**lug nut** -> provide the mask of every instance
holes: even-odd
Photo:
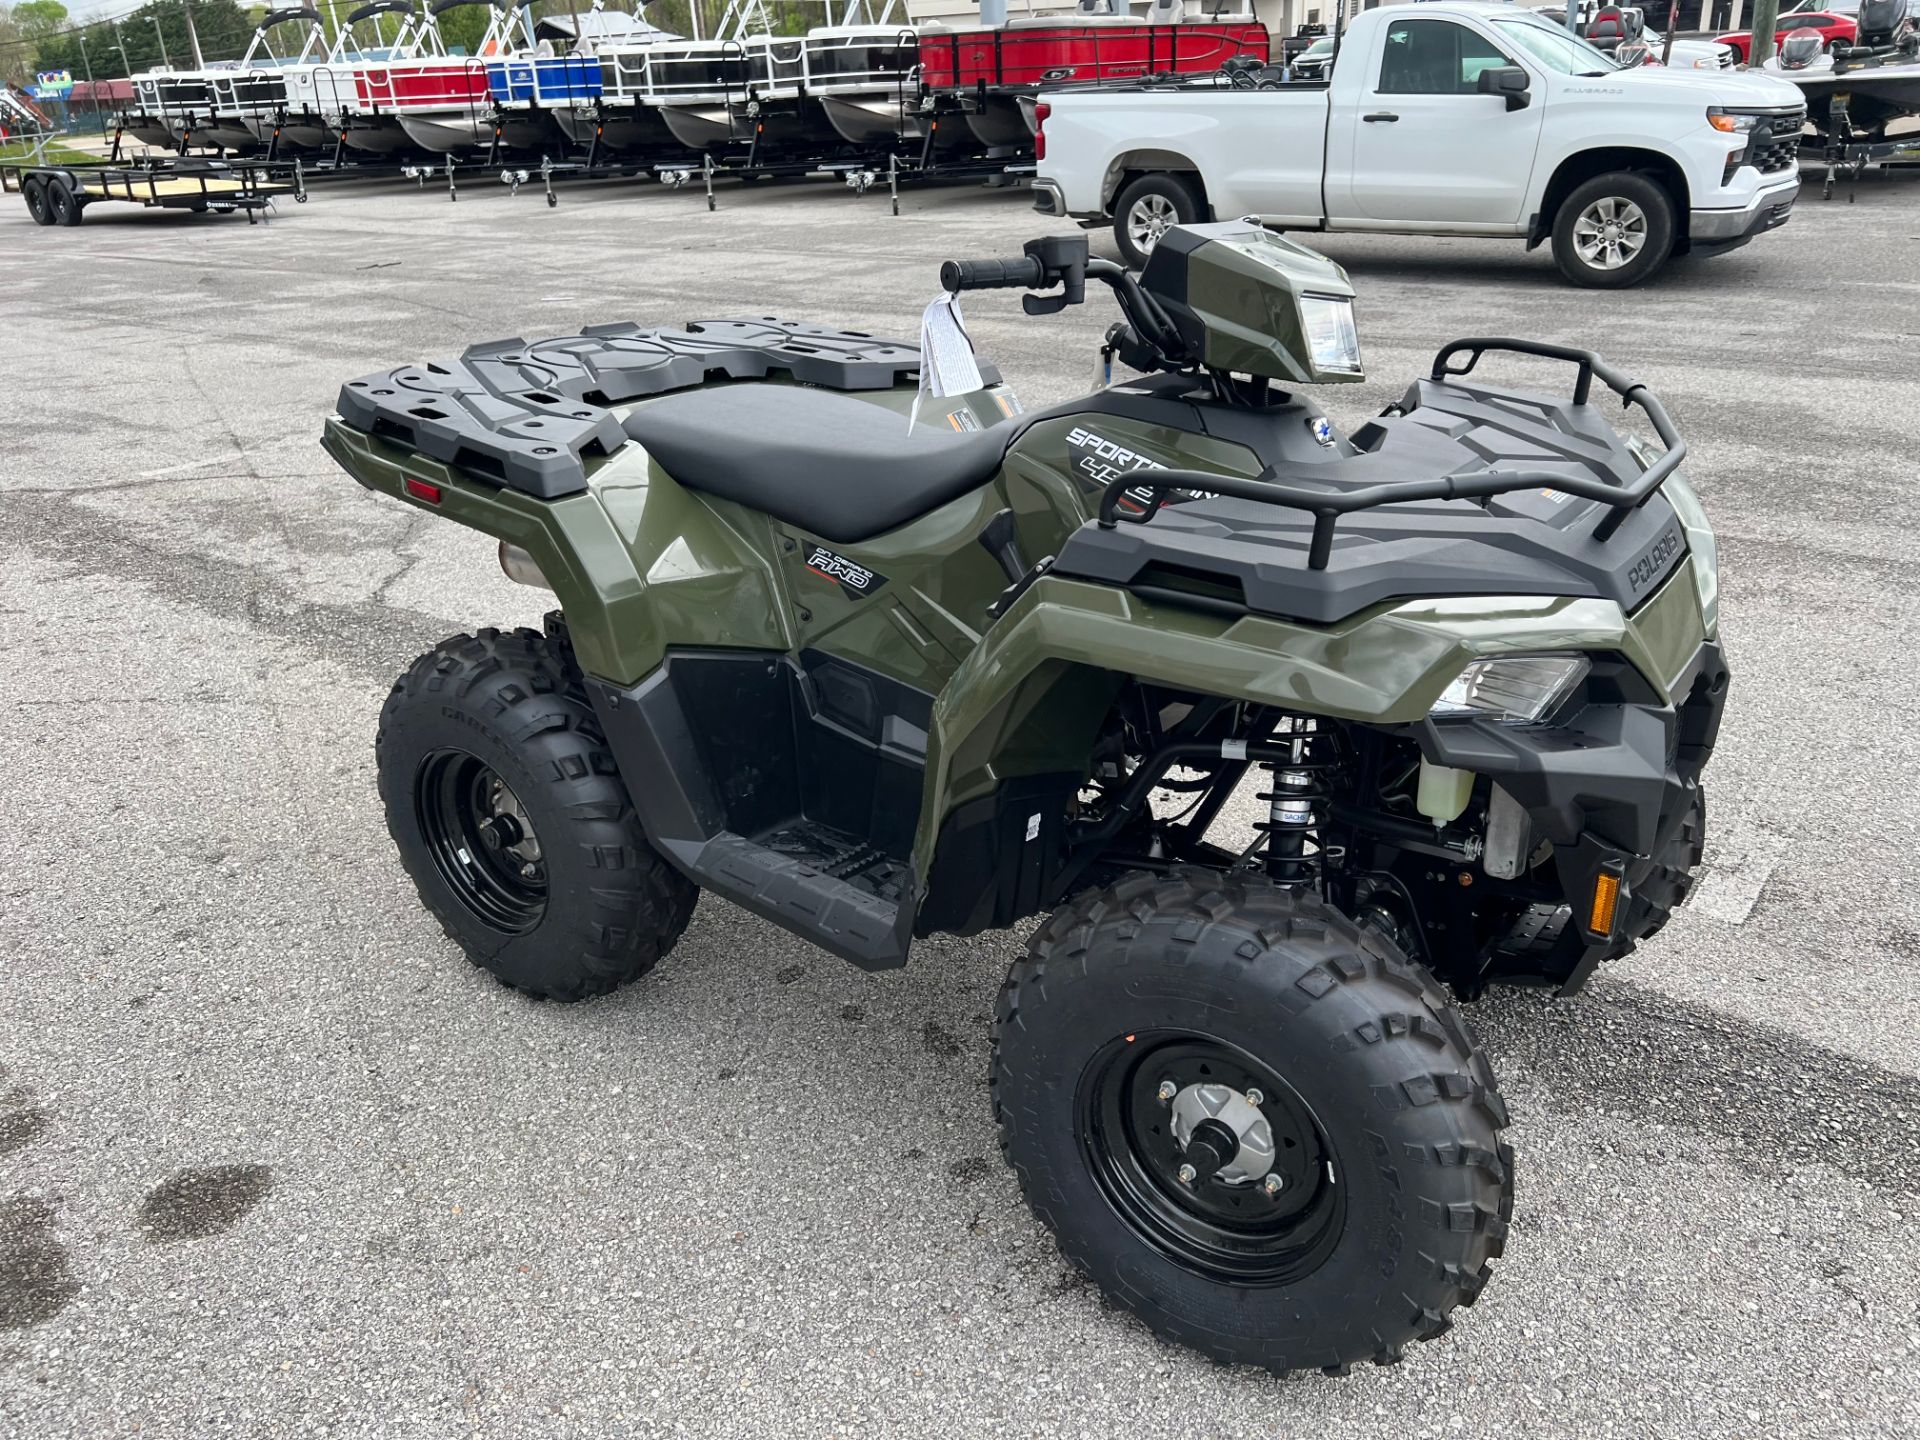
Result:
[[[1269,1198],[1276,1198],[1285,1189],[1285,1179],[1277,1173],[1270,1172],[1264,1179],[1262,1183],[1262,1189]]]
[[[1170,1079],[1161,1081],[1157,1091],[1157,1097],[1162,1104],[1171,1104],[1178,1094],[1178,1086]]]
[[[1192,1186],[1197,1177],[1197,1172],[1194,1166],[1190,1164],[1182,1164],[1177,1171],[1177,1176],[1181,1183]]]
[[[1257,1108],[1264,1103],[1264,1094],[1259,1088],[1252,1088],[1245,1092],[1245,1097],[1249,1104]]]

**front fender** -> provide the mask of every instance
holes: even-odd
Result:
[[[1232,616],[1147,601],[1120,588],[1044,576],[990,629],[958,669],[934,705],[914,867],[924,883],[942,822],[955,807],[988,794],[1005,779],[1084,771],[1116,689],[1127,679],[1363,723],[1393,725],[1423,721],[1445,688],[1473,658],[1504,653],[1568,650],[1618,653],[1643,674],[1664,702],[1706,636],[1690,559],[1631,617],[1607,600],[1493,596],[1389,603],[1325,628],[1254,615]]]

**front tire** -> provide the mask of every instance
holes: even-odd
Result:
[[[1576,187],[1563,201],[1555,215],[1552,236],[1553,255],[1563,275],[1574,284],[1587,288],[1626,288],[1644,282],[1666,263],[1674,247],[1676,218],[1672,198],[1653,180],[1637,172],[1620,171],[1598,176]]]
[[[1203,218],[1204,207],[1191,183],[1175,173],[1142,175],[1123,188],[1114,203],[1114,236],[1122,258],[1130,268],[1140,269],[1160,236],[1170,226],[1196,223]]]
[[[422,657],[396,682],[385,707],[376,743],[379,786],[393,840],[424,904],[473,962],[512,988],[537,998],[571,1002],[599,995],[647,972],[672,948],[690,918],[697,890],[654,851],[640,826],[570,654],[534,631],[483,631],[446,640]]]
[[[1511,1150],[1497,1138],[1508,1117],[1484,1055],[1433,979],[1381,937],[1317,902],[1260,881],[1195,872],[1164,879],[1135,875],[1056,912],[1011,969],[998,1006],[992,1084],[1004,1151],[1036,1216],[1053,1232],[1064,1255],[1157,1334],[1222,1360],[1281,1371],[1397,1361],[1406,1343],[1442,1334],[1455,1307],[1474,1302],[1503,1246],[1512,1207]]]

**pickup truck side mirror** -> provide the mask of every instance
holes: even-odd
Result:
[[[1526,108],[1530,103],[1530,77],[1526,70],[1517,66],[1488,68],[1479,73],[1477,85],[1477,93],[1504,96],[1508,112]]]

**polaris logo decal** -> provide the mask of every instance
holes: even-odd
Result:
[[[1669,530],[1640,556],[1629,569],[1628,577],[1631,588],[1636,594],[1664,574],[1667,564],[1679,550],[1682,542],[1677,531]]]
[[[1082,427],[1075,427],[1066,439],[1074,470],[1096,489],[1103,489],[1114,479],[1133,471],[1167,469],[1164,464],[1137,451]],[[1136,514],[1146,513],[1162,493],[1145,487],[1127,489],[1119,503],[1121,508]]]
[[[848,558],[815,544],[810,550],[805,561],[808,569],[841,587],[853,597],[863,598],[876,592],[886,584],[886,578]]]

